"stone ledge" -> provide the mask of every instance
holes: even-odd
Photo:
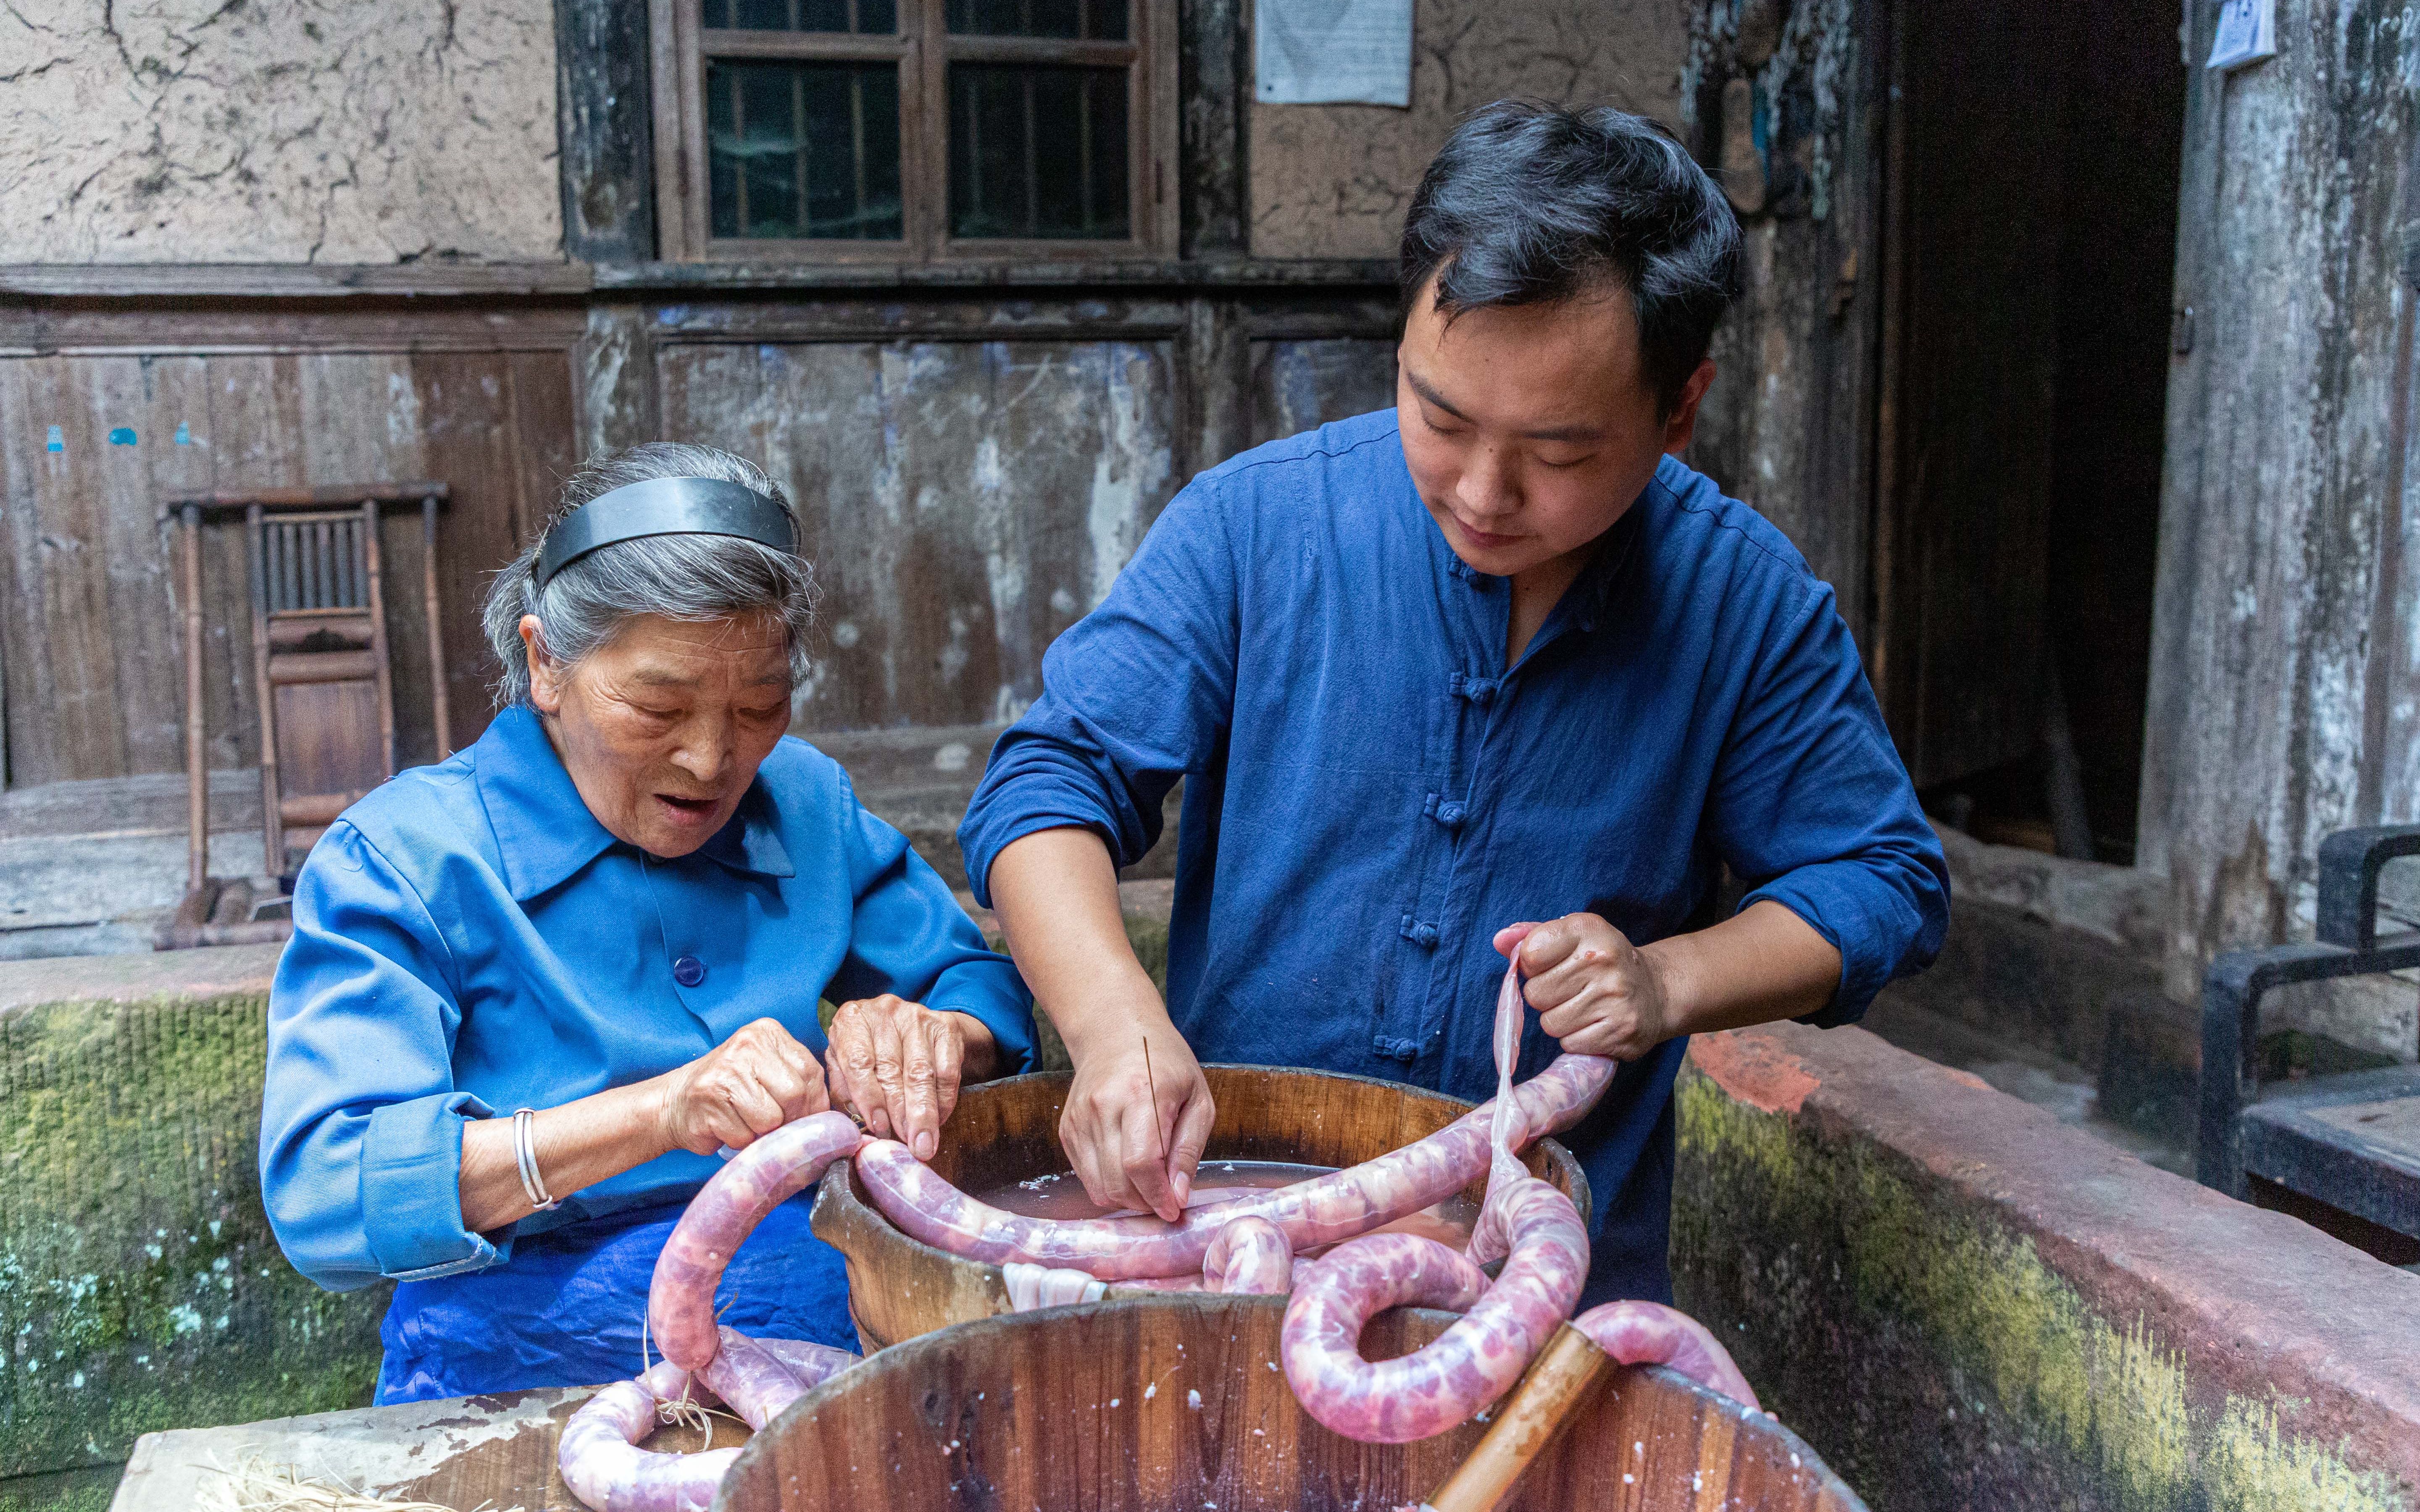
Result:
[[[1969,1076],[1897,1050],[1861,1030],[1779,1026],[1695,1040],[1681,1088],[1673,1257],[1681,1302],[1720,1330],[1762,1394],[1881,1511],[1935,1506],[2381,1512],[2420,1504],[2420,1280],[2300,1225],[2156,1170]]]
[[[2142,869],[2065,858],[2018,847],[1987,843],[1948,826],[1936,825],[1950,872],[1953,900],[1987,902],[2020,913],[2036,921],[2077,931],[2140,954],[2146,961],[2156,962],[2163,948],[2163,922],[2169,905],[2170,887],[2166,878]]]
[[[0,963],[0,1019],[45,1005],[133,1004],[160,998],[209,999],[234,996],[265,998],[283,945],[266,944],[121,955],[64,957]]]

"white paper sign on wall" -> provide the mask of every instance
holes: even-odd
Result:
[[[2207,67],[2212,69],[2232,70],[2275,55],[2275,0],[2221,0],[2221,8],[2213,46]]]
[[[1412,0],[1258,0],[1255,8],[1255,98],[1265,103],[1369,103],[1402,107],[1409,105],[1413,20]]]

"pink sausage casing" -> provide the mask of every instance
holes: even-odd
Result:
[[[1281,1230],[1296,1253],[1351,1239],[1443,1200],[1489,1170],[1493,1102],[1410,1146],[1349,1169],[1209,1208],[1190,1210],[1173,1226],[1152,1217],[1057,1222],[1012,1214],[976,1201],[937,1175],[894,1141],[870,1140],[857,1155],[857,1174],[881,1211],[908,1235],[952,1254],[998,1265],[1013,1261],[1076,1270],[1111,1281],[1182,1276],[1200,1271],[1218,1231],[1239,1217],[1263,1217]],[[1516,1146],[1568,1126],[1597,1100],[1612,1077],[1616,1063],[1604,1057],[1565,1055],[1515,1091]]]
[[[859,1361],[857,1355],[806,1341],[755,1338],[727,1327],[719,1328],[720,1346],[714,1358],[693,1378],[726,1404],[753,1429],[761,1429],[812,1387]]]
[[[1725,1348],[1702,1323],[1675,1309],[1646,1301],[1621,1301],[1594,1307],[1574,1319],[1574,1324],[1620,1365],[1664,1365],[1753,1411],[1761,1411],[1756,1394]]]
[[[1210,1291],[1231,1294],[1270,1294],[1290,1291],[1294,1273],[1293,1248],[1282,1230],[1265,1218],[1249,1214],[1233,1219],[1219,1230],[1205,1255],[1203,1269]]]
[[[657,1401],[679,1399],[691,1383],[688,1374],[668,1361],[658,1363],[639,1378],[607,1386],[576,1411],[565,1426],[559,1441],[558,1463],[567,1489],[594,1512],[706,1512],[726,1472],[741,1452],[736,1447],[686,1455],[654,1453],[635,1447],[657,1425]]]
[[[1569,1199],[1544,1182],[1527,1177],[1502,1197],[1512,1251],[1497,1278],[1439,1338],[1409,1356],[1373,1364],[1358,1353],[1358,1335],[1369,1318],[1386,1307],[1411,1302],[1451,1307],[1456,1304],[1405,1294],[1411,1288],[1392,1273],[1404,1257],[1394,1243],[1408,1236],[1380,1235],[1354,1241],[1314,1264],[1290,1302],[1280,1338],[1285,1373],[1304,1411],[1334,1431],[1365,1442],[1404,1443],[1433,1436],[1464,1421],[1508,1391],[1576,1301],[1586,1274],[1588,1249],[1584,1227]],[[1452,1257],[1473,1275],[1484,1276],[1463,1256]]]
[[[732,1256],[769,1210],[816,1180],[833,1160],[853,1156],[867,1138],[844,1113],[825,1112],[800,1119],[750,1143],[711,1178],[690,1203],[659,1255],[649,1289],[648,1322],[655,1347],[669,1361],[686,1370],[700,1370],[713,1358],[719,1344],[712,1296]]]
[[[636,1448],[658,1423],[657,1401],[678,1401],[685,1389],[701,1406],[719,1398],[753,1429],[761,1429],[806,1391],[859,1360],[853,1353],[804,1341],[755,1338],[721,1328],[715,1358],[693,1378],[668,1361],[659,1363],[640,1378],[605,1388],[573,1414],[559,1442],[558,1461],[566,1484],[593,1512],[692,1512],[708,1506],[737,1448],[666,1455]]]

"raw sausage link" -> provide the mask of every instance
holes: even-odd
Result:
[[[855,1355],[803,1341],[759,1339],[721,1326],[716,1355],[693,1379],[721,1399],[753,1429],[761,1429],[799,1396],[830,1376],[858,1362]]]
[[[691,1383],[688,1374],[668,1361],[658,1363],[637,1380],[618,1382],[598,1392],[567,1420],[559,1441],[558,1463],[566,1487],[593,1512],[706,1512],[726,1472],[741,1452],[736,1447],[690,1455],[657,1454],[635,1447],[657,1427],[657,1401],[679,1399]]]
[[[1500,984],[1492,1037],[1492,1049],[1498,1072],[1497,1096],[1491,1102],[1489,1199],[1527,1174],[1512,1154],[1514,1132],[1512,1113],[1518,1103],[1512,1093],[1512,1073],[1518,1058],[1525,1004],[1520,985],[1517,943]],[[1481,1266],[1506,1256],[1509,1237],[1503,1228],[1505,1211],[1501,1203],[1491,1199],[1484,1204],[1465,1251]]]
[[[1676,1309],[1643,1301],[1621,1301],[1594,1307],[1574,1319],[1574,1324],[1619,1364],[1666,1365],[1756,1412],[1761,1410],[1755,1393],[1726,1349],[1703,1324]]]
[[[847,1350],[817,1343],[772,1337],[753,1338],[753,1343],[773,1355],[809,1390],[861,1361],[861,1357]]]
[[[1056,1222],[1022,1217],[980,1203],[950,1184],[894,1141],[870,1140],[857,1155],[857,1174],[881,1211],[909,1236],[954,1254],[996,1265],[1014,1261],[1082,1271],[1105,1280],[1180,1276],[1200,1271],[1217,1231],[1242,1216],[1264,1218],[1279,1227],[1297,1253],[1361,1235],[1444,1199],[1488,1171],[1492,1102],[1422,1140],[1357,1166],[1215,1207],[1189,1210],[1176,1225],[1147,1217]],[[1611,1081],[1616,1063],[1603,1057],[1564,1055],[1514,1093],[1514,1147],[1575,1122]]]
[[[1388,1306],[1412,1303],[1454,1308],[1455,1304],[1407,1295],[1388,1275],[1392,1245],[1409,1236],[1383,1235],[1354,1241],[1314,1264],[1290,1301],[1280,1339],[1284,1369],[1304,1410],[1332,1430],[1366,1442],[1403,1443],[1432,1436],[1458,1425],[1508,1391],[1574,1305],[1586,1277],[1588,1248],[1584,1227],[1570,1200],[1545,1182],[1528,1177],[1504,1198],[1512,1249],[1497,1281],[1445,1333],[1411,1356],[1373,1364],[1359,1356],[1358,1336],[1369,1317]],[[1426,1241],[1476,1274],[1467,1258]]]
[[[1264,1217],[1246,1215],[1232,1220],[1218,1232],[1205,1256],[1203,1269],[1210,1291],[1231,1294],[1282,1294],[1291,1289],[1294,1267],[1293,1248],[1282,1230]]]
[[[859,1360],[846,1351],[803,1341],[755,1338],[721,1328],[715,1359],[693,1378],[670,1362],[660,1362],[639,1379],[606,1387],[572,1415],[559,1442],[559,1462],[566,1483],[595,1512],[690,1512],[707,1507],[737,1448],[686,1454],[662,1454],[636,1448],[658,1423],[657,1401],[677,1401],[685,1389],[701,1406],[719,1398],[752,1427],[759,1430],[808,1390]]]
[[[690,1203],[659,1255],[649,1290],[648,1320],[655,1346],[665,1358],[687,1371],[700,1370],[711,1361],[719,1345],[712,1296],[733,1253],[769,1211],[819,1178],[832,1160],[851,1157],[866,1138],[845,1113],[825,1112],[799,1119],[751,1143],[712,1177]]]

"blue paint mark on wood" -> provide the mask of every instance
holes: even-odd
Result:
[[[188,423],[179,423],[174,436],[174,444],[180,446],[193,444]]]
[[[109,444],[116,446],[135,446],[138,441],[137,432],[133,428],[121,426],[113,428],[109,433],[108,438]]]
[[[46,451],[53,453],[63,453],[65,449],[63,430],[59,424],[50,424],[47,430]]]

